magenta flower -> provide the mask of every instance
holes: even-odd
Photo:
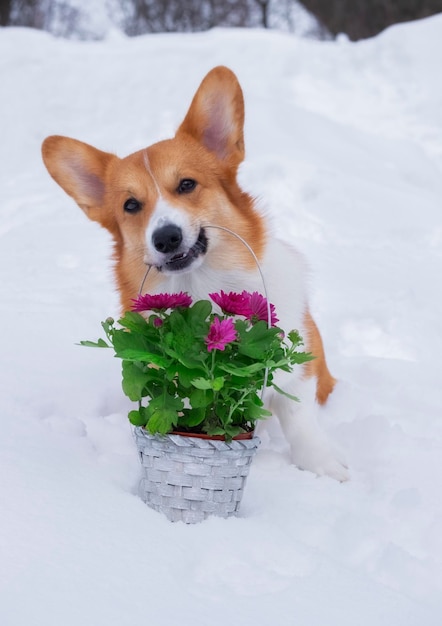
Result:
[[[205,340],[207,344],[207,348],[209,352],[216,349],[224,351],[226,344],[230,343],[235,340],[236,336],[236,329],[235,331],[233,320],[230,318],[220,321],[216,316],[209,329],[209,332]]]
[[[219,293],[213,293],[209,294],[210,298],[221,308],[223,312],[238,315],[246,315],[249,311],[247,292],[239,293],[230,292],[228,294],[221,290]]]
[[[266,298],[257,292],[252,293],[245,291],[238,293],[233,292],[227,293],[221,291],[218,293],[213,293],[209,294],[210,298],[226,313],[237,315],[241,315],[253,322],[262,320],[268,322],[268,311]],[[270,309],[271,325],[274,327],[279,320],[276,315],[274,305],[270,303]]]
[[[152,295],[150,294],[140,295],[135,299],[133,299],[132,311],[139,312],[154,310],[165,310],[180,307],[189,307],[192,302],[191,296],[184,292],[172,294],[163,293]]]
[[[267,322],[269,317],[268,310],[267,299],[256,291],[251,294],[245,291],[241,293],[246,299],[248,296],[248,311],[245,315],[246,318],[253,322],[259,321],[261,320]],[[279,321],[276,315],[274,304],[270,304],[270,310],[271,326],[275,326],[278,321]]]

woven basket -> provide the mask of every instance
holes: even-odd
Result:
[[[170,521],[182,521],[186,523],[197,523],[212,515],[226,517],[237,514],[252,459],[260,443],[259,438],[234,440],[229,443],[224,441],[171,434],[165,436],[151,435],[143,428],[135,427],[134,433],[140,456],[143,472],[139,488],[139,495],[148,506],[165,514]]]

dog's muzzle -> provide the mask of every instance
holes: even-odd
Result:
[[[189,248],[183,248],[183,233],[179,226],[172,224],[167,224],[155,230],[152,236],[153,247],[164,256],[164,261],[156,266],[159,271],[180,271],[188,269],[196,259],[207,252],[208,244],[208,239],[204,229],[200,229],[198,237],[194,245]]]

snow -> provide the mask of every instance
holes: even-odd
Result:
[[[439,280],[442,270],[442,86],[439,61],[442,53],[442,16],[393,27],[371,41],[316,42],[274,32],[217,30],[193,35],[157,35],[128,39],[114,32],[106,41],[83,43],[56,39],[48,34],[20,29],[0,29],[1,138],[0,147],[1,380],[0,401],[0,623],[5,626],[119,626],[132,623],[220,626],[228,624],[327,626],[436,626],[442,619],[442,436],[441,403],[442,301]],[[271,424],[263,433],[263,444],[253,464],[238,519],[213,518],[194,526],[171,523],[144,505],[136,495],[140,469],[126,414],[129,406],[120,389],[119,365],[108,353],[80,348],[78,341],[99,337],[101,320],[119,312],[112,281],[109,240],[50,179],[40,159],[40,143],[48,134],[65,134],[123,155],[174,133],[205,71],[222,62],[237,73],[245,91],[247,162],[240,173],[245,187],[255,193],[273,217],[278,231],[306,254],[311,270],[312,309],[323,334],[331,370],[340,381],[321,416],[322,425],[343,451],[351,470],[351,481],[341,484],[291,467],[285,443]],[[281,266],[281,279],[290,281],[290,270]]]

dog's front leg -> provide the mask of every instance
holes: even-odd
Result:
[[[300,403],[296,402],[274,391],[270,400],[270,410],[278,417],[284,434],[290,447],[292,462],[299,468],[310,471],[318,475],[327,475],[341,482],[348,480],[349,476],[348,468],[340,458],[332,443],[317,421],[318,406],[315,400],[316,386],[316,380],[311,379],[286,382],[283,387],[287,392],[299,397]]]

